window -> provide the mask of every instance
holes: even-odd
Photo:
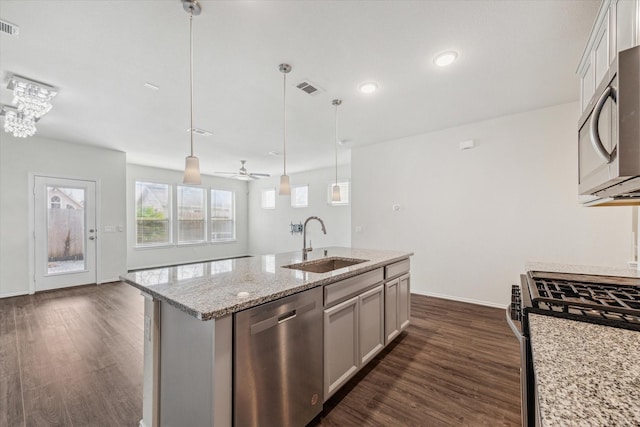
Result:
[[[345,205],[349,205],[350,189],[348,180],[343,182],[337,182],[340,189],[340,201],[332,201],[332,195],[333,187],[334,183],[330,183],[328,186],[328,203],[334,206]]]
[[[302,208],[308,206],[308,185],[303,186],[291,187],[291,206],[297,208]]]
[[[219,190],[211,189],[211,219],[210,240],[213,242],[230,241],[235,240],[235,202],[234,193],[230,191]]]
[[[154,245],[158,245],[171,243],[171,208],[170,185],[144,182],[136,182],[135,193],[136,221],[136,242],[138,246]]]
[[[262,190],[261,205],[263,209],[275,209],[275,189],[273,188],[271,189],[266,189]]]
[[[206,240],[205,220],[206,214],[205,205],[205,191],[203,188],[184,186],[177,187],[177,243],[187,243],[202,242]]]
[[[54,209],[60,208],[60,197],[56,196],[53,196],[51,199],[51,208]]]

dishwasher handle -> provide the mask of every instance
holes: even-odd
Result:
[[[308,304],[298,308],[288,311],[284,313],[278,314],[267,319],[260,321],[250,325],[250,331],[251,335],[255,335],[277,326],[295,318],[299,315],[301,315],[316,308],[316,302],[312,302]]]

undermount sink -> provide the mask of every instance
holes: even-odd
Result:
[[[317,260],[308,261],[289,265],[281,266],[285,268],[317,273],[324,273],[365,262],[369,260],[337,257],[330,257]]]

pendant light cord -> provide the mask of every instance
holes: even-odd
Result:
[[[192,27],[193,13],[193,9],[191,9],[190,16],[190,78],[190,129],[191,157],[195,156],[194,155],[194,150],[193,127],[193,97],[194,99],[193,90],[193,34]]]
[[[284,132],[283,139],[283,171],[286,176],[286,71],[283,74],[283,128]]]
[[[337,130],[338,126],[338,103],[336,103],[335,106],[335,128],[334,126],[335,132],[334,146],[335,152],[335,184],[337,187],[338,183],[338,148],[337,150],[338,142],[338,134]]]

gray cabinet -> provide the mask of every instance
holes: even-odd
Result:
[[[385,344],[384,323],[384,287],[381,285],[364,293],[358,297],[360,322],[359,329],[359,336],[360,358],[361,366],[367,364],[377,353],[383,349]]]
[[[387,344],[397,337],[410,323],[410,276],[408,273],[385,283],[385,335]]]
[[[399,284],[399,279],[395,279],[385,283],[385,329],[386,343],[390,342],[398,336],[400,332],[398,318]]]
[[[636,46],[640,44],[640,0],[603,0],[577,71],[581,82],[581,111],[590,110],[593,102],[592,98],[597,88],[605,79],[609,78],[609,69],[618,52]]]
[[[409,260],[405,259],[377,269],[325,286],[324,293],[324,402],[368,363],[409,324],[410,309]],[[385,283],[385,277],[390,279]]]
[[[410,321],[410,274],[405,274],[399,278],[399,287],[398,310],[398,322],[400,331],[403,331],[409,325]]]
[[[355,374],[360,367],[359,344],[359,297],[354,297],[339,304],[324,310],[324,402],[339,388]]]

